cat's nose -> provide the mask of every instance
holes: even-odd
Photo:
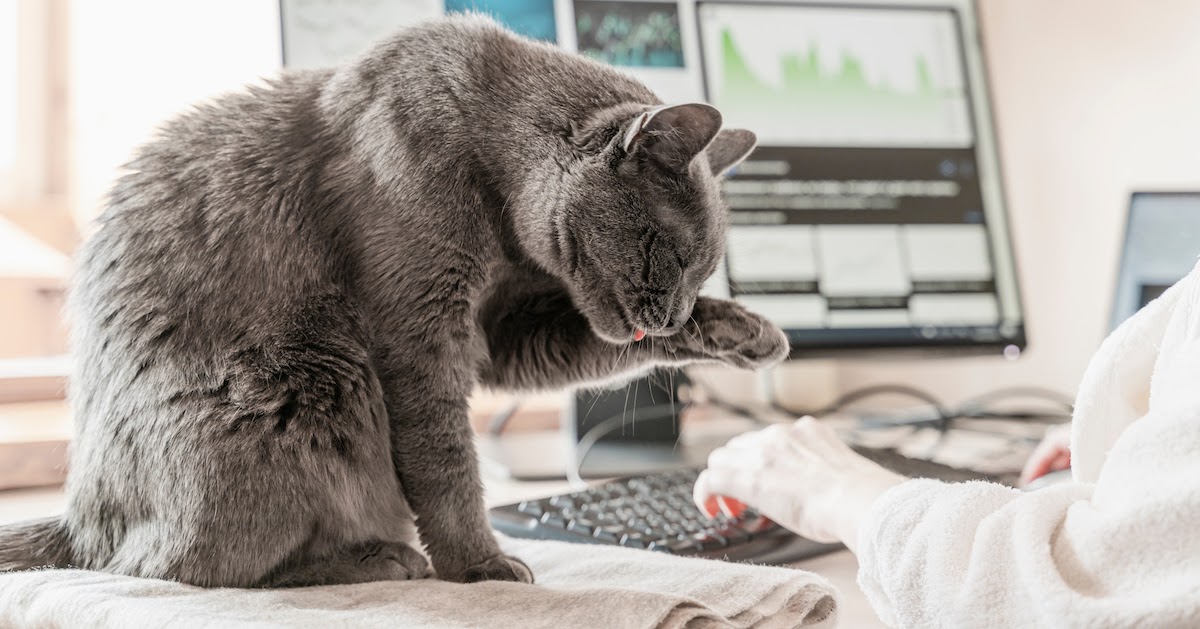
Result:
[[[672,335],[677,333],[684,328],[683,327],[686,322],[686,318],[682,320],[677,318],[672,320],[670,324],[662,330],[663,335]]]

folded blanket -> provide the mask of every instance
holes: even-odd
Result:
[[[276,590],[205,589],[167,581],[144,579],[80,570],[43,570],[0,575],[0,627],[161,627],[186,628],[285,627],[445,627],[538,628],[583,627],[624,628],[661,627],[833,627],[836,623],[836,593],[832,585],[817,575],[803,571],[684,558],[638,550],[602,546],[502,539],[504,549],[529,563],[539,582],[535,585],[495,582],[464,585],[432,580],[375,583]]]

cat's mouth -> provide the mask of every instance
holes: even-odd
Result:
[[[650,321],[643,317],[635,316],[625,304],[613,295],[602,310],[609,310],[612,315],[595,318],[589,317],[593,328],[600,337],[609,342],[619,343],[640,342],[648,336],[663,337],[674,335],[680,331],[686,318],[681,306],[676,313],[666,321]],[[691,308],[687,307],[687,314],[690,315]]]

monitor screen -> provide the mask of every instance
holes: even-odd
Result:
[[[1141,192],[1132,194],[1128,212],[1124,244],[1120,259],[1111,323],[1113,329],[1190,272],[1200,258],[1200,193],[1170,192]]]
[[[309,67],[340,63],[394,29],[442,13],[469,9],[487,12],[513,30],[611,64],[645,82],[666,102],[708,101],[722,111],[727,126],[745,127],[757,133],[761,146],[725,181],[732,219],[725,265],[705,286],[705,293],[736,299],[775,321],[788,333],[795,354],[898,348],[954,348],[981,351],[1024,345],[1024,327],[1014,269],[973,0],[880,0],[867,4],[834,0],[774,2],[733,0],[409,0],[402,2],[331,3],[314,0],[282,0],[284,59],[288,66]]]
[[[965,44],[974,31],[971,7],[963,2],[874,5],[790,2],[786,4],[700,1],[696,10],[706,95],[731,125],[749,127],[758,134],[760,146],[726,183],[733,221],[727,252],[727,276],[716,279],[716,287],[784,326],[797,352],[806,350],[945,345],[1021,345],[1023,329],[977,46]]]

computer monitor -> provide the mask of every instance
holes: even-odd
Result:
[[[987,351],[1024,344],[1024,331],[974,6],[970,1],[820,2],[775,3],[701,0],[695,7],[706,99],[722,111],[727,125],[749,127],[758,134],[760,146],[725,184],[733,221],[728,243],[726,277],[714,278],[714,292],[727,294],[769,317],[788,332],[795,355],[861,350],[912,348]]]
[[[1113,302],[1111,325],[1113,329],[1190,272],[1200,258],[1200,192],[1136,192],[1131,195]]]

